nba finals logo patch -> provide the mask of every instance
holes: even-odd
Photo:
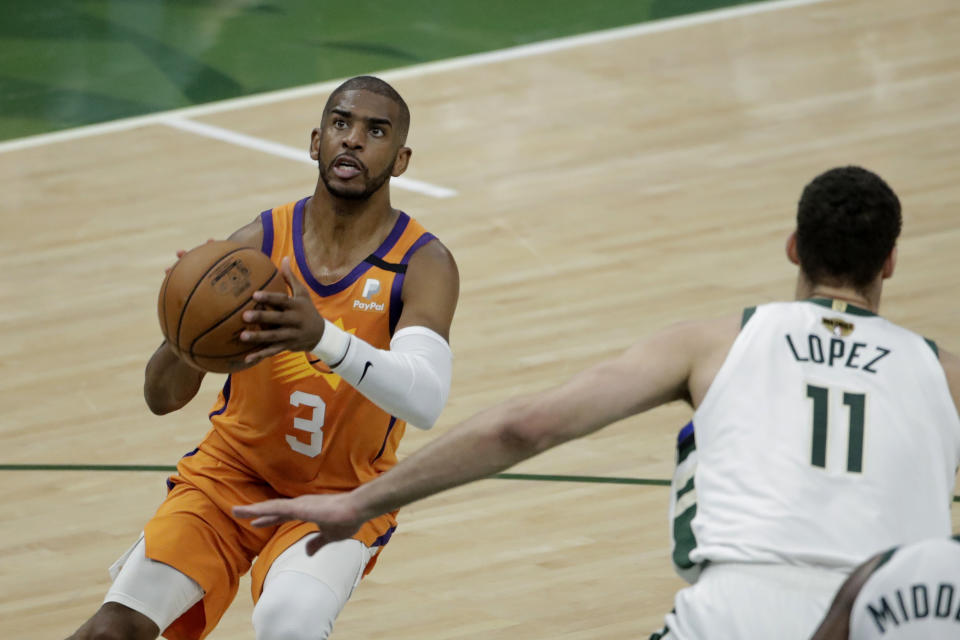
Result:
[[[839,318],[823,318],[822,321],[824,327],[833,335],[839,337],[846,337],[850,335],[854,329],[854,325]]]

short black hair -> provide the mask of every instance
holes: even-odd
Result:
[[[323,111],[324,121],[335,98],[345,91],[356,90],[368,91],[386,97],[398,105],[400,113],[398,122],[394,123],[394,128],[401,145],[405,144],[410,122],[410,113],[407,104],[397,91],[388,83],[379,78],[372,76],[361,75],[348,79],[341,84],[330,94]]]
[[[799,202],[797,217],[797,249],[801,269],[813,284],[847,285],[861,290],[871,283],[882,270],[885,260],[894,248],[902,226],[901,207],[898,197],[885,181],[869,170],[856,166],[833,168],[817,176],[804,189]]]

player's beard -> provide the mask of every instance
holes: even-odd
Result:
[[[322,161],[318,161],[319,170],[320,176],[328,192],[335,197],[347,200],[364,200],[368,199],[385,184],[392,174],[393,162],[389,164],[382,173],[365,181],[363,190],[359,191],[348,190],[336,187],[330,184],[327,172],[333,169],[324,169]]]

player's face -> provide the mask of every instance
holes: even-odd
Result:
[[[400,175],[405,169],[411,151],[400,143],[395,126],[399,116],[399,107],[387,97],[361,90],[347,90],[338,95],[326,113],[324,124],[313,132],[311,154],[318,162],[321,179],[330,193],[336,197],[359,200],[366,199],[383,187],[390,177]]]

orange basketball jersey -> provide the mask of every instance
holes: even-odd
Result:
[[[382,410],[331,371],[320,359],[307,352],[283,352],[252,367],[229,376],[210,414],[213,430],[202,448],[264,480],[283,496],[347,491],[378,476],[396,463],[396,450],[406,424]],[[307,266],[302,240],[306,198],[260,214],[263,227],[262,251],[279,267],[283,257],[289,256],[293,274],[308,286],[316,308],[328,320],[378,348],[387,349],[402,308],[401,294],[407,263],[414,252],[434,238],[420,224],[402,212],[384,243],[340,281],[326,286],[317,281]],[[373,527],[378,538],[386,534],[396,523],[390,515]],[[362,540],[370,546],[376,538]]]

